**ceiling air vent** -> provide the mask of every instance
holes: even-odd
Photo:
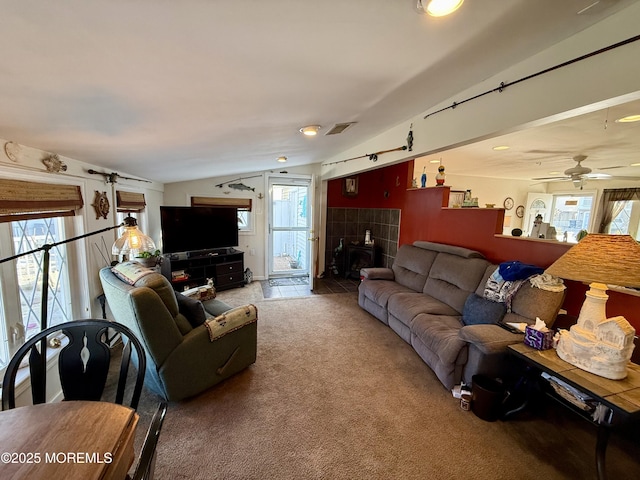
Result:
[[[334,125],[325,135],[334,135],[343,133],[349,127],[358,122],[349,122],[345,123],[339,123]]]

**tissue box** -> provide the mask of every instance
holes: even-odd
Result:
[[[524,343],[529,346],[539,350],[544,350],[552,348],[553,342],[554,331],[552,330],[545,332],[536,330],[528,325],[525,329]]]

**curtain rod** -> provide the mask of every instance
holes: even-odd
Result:
[[[499,86],[463,100],[459,102],[454,102],[449,106],[440,109],[424,116],[423,119],[427,119],[429,117],[447,110],[449,109],[453,109],[462,104],[495,92],[501,92],[506,88],[522,82],[578,62],[614,49],[640,40],[640,35],[635,36],[622,41],[583,55],[548,68],[535,73],[510,82],[501,82]]]

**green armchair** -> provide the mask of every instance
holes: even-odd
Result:
[[[169,401],[176,401],[196,395],[256,362],[257,334],[257,315],[253,308],[254,315],[241,326],[233,329],[213,340],[207,325],[200,319],[187,318],[188,310],[179,306],[176,294],[168,280],[159,273],[150,273],[140,278],[132,285],[122,280],[107,267],[100,270],[100,278],[108,305],[115,320],[129,327],[139,338],[147,354],[145,386]],[[209,302],[205,316],[215,316],[230,307],[216,300]]]

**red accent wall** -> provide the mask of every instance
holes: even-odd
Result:
[[[358,177],[358,195],[354,197],[343,196],[343,178],[328,181],[327,203],[328,207],[359,208],[389,208],[402,209],[405,203],[405,197],[407,193],[407,189],[411,184],[411,179],[413,172],[413,161],[410,161],[354,175]]]
[[[412,161],[359,174],[359,192],[357,197],[343,197],[342,192],[342,179],[328,181],[328,206],[354,208],[401,208],[400,245],[420,240],[430,241],[465,247],[481,252],[493,263],[516,260],[546,268],[570,248],[571,244],[532,239],[515,238],[501,235],[505,209],[465,208],[448,208],[449,187],[430,187],[423,189],[410,189],[414,165]],[[637,314],[640,309],[640,297],[608,291],[607,317],[622,315],[640,332],[640,318]],[[563,306],[569,315],[578,316],[588,287],[578,282],[567,281],[567,296]]]

